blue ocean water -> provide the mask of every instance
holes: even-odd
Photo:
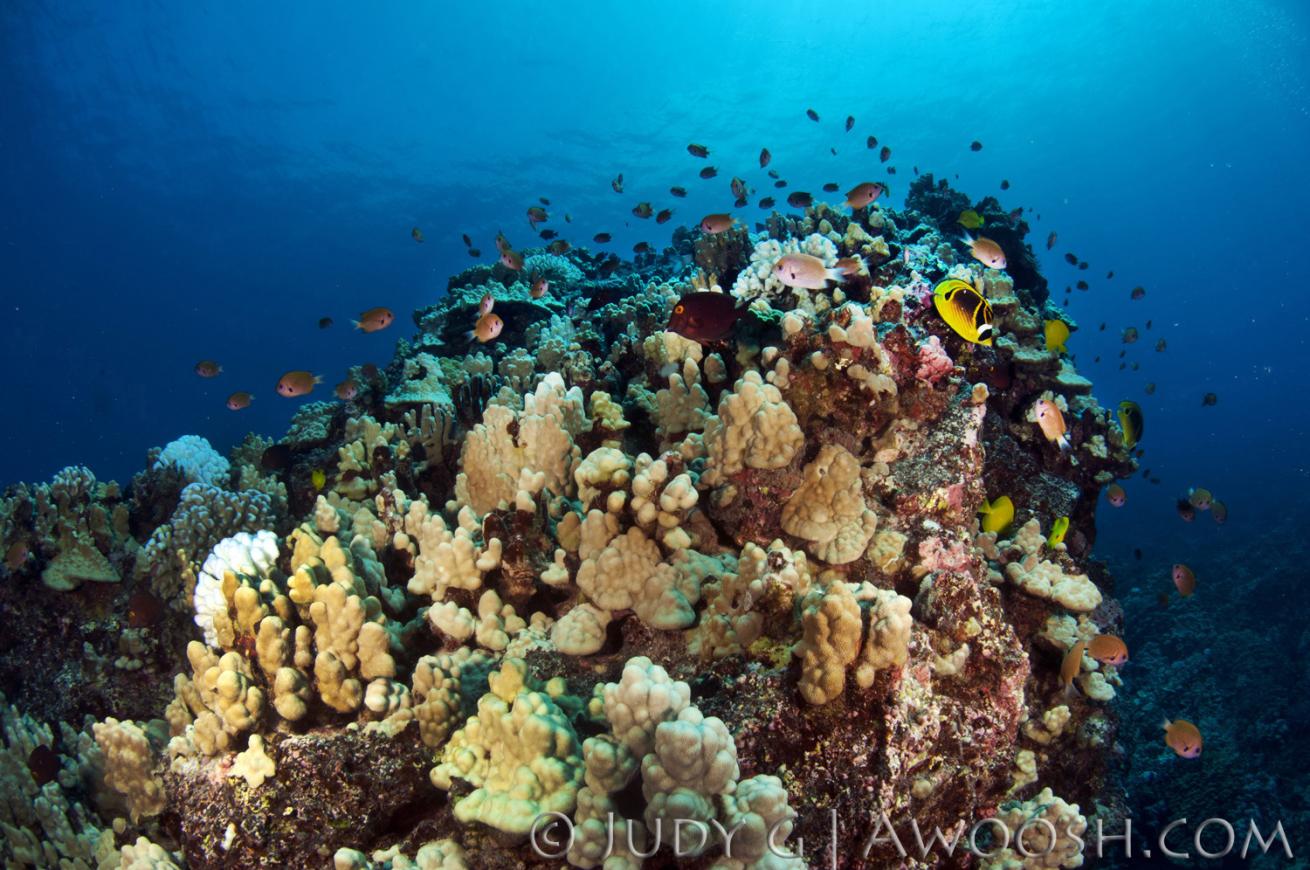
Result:
[[[370,336],[350,330],[350,318],[377,304],[407,314],[441,296],[447,277],[471,263],[459,236],[467,232],[489,261],[496,231],[531,240],[524,209],[547,196],[577,242],[608,231],[623,255],[638,241],[665,244],[676,225],[731,206],[728,179],[739,174],[766,196],[770,184],[755,157],[766,146],[793,190],[885,178],[899,204],[917,166],[971,194],[1026,209],[1054,297],[1081,278],[1067,309],[1079,327],[1069,346],[1106,406],[1131,397],[1145,409],[1144,463],[1161,482],[1128,482],[1130,510],[1100,510],[1097,550],[1115,566],[1128,604],[1150,605],[1172,562],[1188,560],[1234,607],[1265,569],[1231,554],[1276,555],[1308,517],[1310,410],[1304,387],[1310,310],[1303,274],[1310,172],[1310,7],[1295,3],[872,3],[828,9],[807,2],[726,3],[418,4],[367,9],[351,4],[9,2],[0,9],[0,352],[7,385],[0,439],[0,483],[46,479],[65,464],[88,464],[100,478],[129,479],[151,447],[194,432],[227,449],[250,431],[280,435],[298,403],[272,391],[283,370],[310,369],[334,384],[350,365],[388,360],[398,329]],[[1172,499],[1189,486],[1208,486],[1230,506],[1230,523],[1181,523]],[[634,218],[629,209],[643,199],[676,212],[665,226]],[[686,143],[706,143],[719,177],[702,181]],[[893,149],[891,178],[864,143],[869,134]],[[252,408],[232,414],[223,402],[234,389],[256,394]],[[1278,562],[1268,568],[1289,582],[1306,576],[1305,562]],[[192,372],[200,358],[219,360],[223,376],[206,382]],[[1282,665],[1273,648],[1221,651]],[[1091,264],[1083,273],[1063,261],[1068,251]],[[1142,338],[1128,347],[1119,336],[1132,325]],[[620,171],[627,185],[620,197],[608,183]],[[686,200],[668,196],[671,184],[689,188]],[[1306,685],[1303,662],[1288,675]]]

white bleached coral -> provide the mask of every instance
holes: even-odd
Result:
[[[206,438],[195,435],[184,435],[166,445],[160,453],[154,464],[155,469],[172,466],[180,470],[189,482],[222,486],[226,483],[230,470],[230,464],[227,459],[214,450]]]
[[[210,647],[221,648],[220,632],[216,624],[216,617],[221,622],[227,615],[229,607],[223,588],[225,574],[232,573],[235,579],[247,578],[256,586],[271,577],[279,555],[279,543],[276,534],[270,531],[263,530],[253,534],[242,532],[219,542],[205,559],[193,593],[194,621],[201,629],[206,642]]]

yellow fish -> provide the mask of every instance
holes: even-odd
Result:
[[[982,227],[985,222],[984,218],[972,209],[962,211],[957,220],[958,223],[969,229],[977,229]]]
[[[981,527],[983,532],[992,532],[999,533],[1003,531],[1013,522],[1015,510],[1012,500],[1007,496],[1003,495],[992,502],[984,501],[983,505],[979,512],[982,516]]]
[[[313,487],[316,492],[320,491],[325,487],[327,478],[326,473],[323,469],[314,469],[311,475],[311,480]]]
[[[1130,401],[1123,401],[1118,405],[1117,415],[1122,429],[1124,446],[1128,449],[1134,448],[1141,438],[1143,433],[1143,417],[1141,409],[1137,403]]]
[[[938,284],[934,290],[934,303],[937,311],[944,321],[958,334],[969,342],[989,346],[993,345],[993,313],[989,302],[968,282],[957,279],[948,279]]]
[[[1068,352],[1065,342],[1071,334],[1068,325],[1059,319],[1054,320],[1046,320],[1044,329],[1045,335],[1045,346],[1047,351],[1057,351],[1063,354]]]
[[[1070,521],[1067,516],[1062,516],[1055,520],[1050,534],[1047,540],[1049,546],[1054,547],[1063,542],[1069,527]]]

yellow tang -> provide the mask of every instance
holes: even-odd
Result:
[[[1118,407],[1117,414],[1123,434],[1124,447],[1131,449],[1139,442],[1143,434],[1144,424],[1142,411],[1139,405],[1132,401],[1122,401]]]
[[[1054,547],[1063,542],[1069,527],[1070,521],[1067,516],[1062,516],[1054,521],[1051,533],[1048,537],[1047,542],[1049,546]]]
[[[322,469],[314,469],[311,475],[311,481],[315,491],[321,491],[324,487],[326,483],[326,472]]]
[[[982,531],[1000,533],[1013,522],[1015,511],[1014,505],[1009,497],[1004,495],[991,502],[985,500],[979,512],[982,516],[981,527]]]
[[[1066,341],[1071,334],[1068,325],[1061,320],[1046,320],[1044,328],[1046,351],[1057,350],[1061,353],[1067,353]]]
[[[958,334],[969,342],[989,346],[993,345],[993,313],[989,302],[968,282],[957,279],[948,279],[938,284],[934,290],[934,303],[937,311],[944,321]]]
[[[972,209],[962,211],[957,220],[958,223],[969,229],[977,229],[982,227],[985,222],[984,218]]]

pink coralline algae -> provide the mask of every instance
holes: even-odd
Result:
[[[940,340],[937,336],[930,336],[926,342],[919,347],[919,365],[915,374],[916,378],[934,385],[943,377],[949,374],[953,367],[953,362],[943,347]]]

